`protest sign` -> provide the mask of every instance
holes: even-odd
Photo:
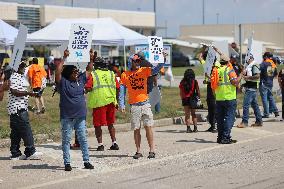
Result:
[[[205,73],[208,73],[206,74],[211,75],[212,66],[213,66],[215,59],[216,55],[216,51],[214,50],[212,46],[209,46],[207,55],[206,60],[205,69]]]
[[[263,43],[258,41],[253,40],[252,42],[251,53],[252,53],[254,57],[254,61],[259,64],[261,63],[263,59],[262,60],[263,48]]]
[[[164,66],[165,67],[170,67],[172,63],[172,45],[170,44],[167,44],[163,45],[163,50],[166,56],[165,55],[166,60]]]
[[[229,57],[229,54],[228,41],[226,40],[222,41],[215,41],[211,44],[214,46],[220,51],[227,57]],[[217,52],[217,59],[220,60],[220,56]]]
[[[164,63],[163,50],[163,42],[162,37],[152,36],[148,36],[149,50],[149,62],[153,64],[154,65],[160,63]]]
[[[71,27],[69,40],[68,49],[70,54],[67,59],[67,62],[72,63],[88,62],[90,61],[90,57],[89,52],[91,48],[92,39],[93,27],[92,25],[88,24],[72,24]]]
[[[253,32],[250,37],[248,39],[247,52],[245,58],[245,65],[248,61],[249,56],[252,52],[252,46],[253,36]]]
[[[136,55],[138,53],[143,53],[145,60],[149,61],[149,50],[148,45],[139,45],[135,46],[135,51]]]
[[[25,44],[28,32],[28,28],[25,26],[21,24],[19,28],[18,34],[16,39],[15,40],[14,44],[13,53],[11,58],[10,67],[14,69],[16,71],[18,70],[19,64],[20,64],[23,53],[25,46]]]

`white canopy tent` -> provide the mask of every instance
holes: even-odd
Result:
[[[18,29],[15,28],[8,24],[2,20],[0,18],[0,45],[3,46],[7,46],[13,44],[14,41],[17,36],[18,32]]]
[[[93,44],[100,45],[114,45],[129,46],[139,44],[147,44],[147,37],[125,27],[121,25],[111,18],[103,18],[93,19],[83,18],[81,19],[57,19],[49,25],[42,29],[29,35],[27,41],[28,44],[36,44],[57,45],[62,44],[62,42],[70,40],[69,39],[71,24],[76,23],[82,23],[89,24],[93,25],[93,34],[92,38],[93,40]]]
[[[148,44],[147,37],[136,32],[121,25],[111,18],[99,18],[95,19],[83,18],[78,19],[57,19],[49,25],[42,29],[29,35],[27,39],[27,44],[52,45],[59,45],[64,43],[68,41],[69,39],[71,24],[76,23],[82,23],[89,24],[93,25],[93,30],[92,43],[96,45],[116,45],[124,47],[124,61],[126,66],[126,59],[125,46],[130,46],[140,44]]]

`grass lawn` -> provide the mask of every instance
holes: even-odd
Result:
[[[172,67],[172,72],[174,76],[183,76],[185,71],[185,70],[190,68],[194,70],[196,76],[203,76],[204,74],[204,70],[202,65],[200,64],[199,64],[195,66],[179,67]]]

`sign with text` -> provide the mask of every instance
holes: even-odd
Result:
[[[207,73],[210,77],[211,73],[212,67],[213,66],[216,55],[216,51],[214,50],[212,46],[209,46],[207,55],[206,60],[205,69],[205,73]]]
[[[155,65],[156,64],[160,63],[164,63],[163,50],[163,42],[162,37],[152,36],[148,36],[149,50],[149,62]]]
[[[21,24],[19,28],[18,34],[16,39],[15,40],[14,44],[13,53],[11,58],[10,67],[14,69],[16,71],[18,70],[19,64],[20,64],[23,53],[25,46],[25,44],[28,32],[28,28],[25,26]]]
[[[166,61],[164,67],[168,67],[171,66],[172,62],[172,45],[170,44],[164,44],[163,47],[163,51],[166,55]],[[147,45],[138,45],[136,46],[135,47],[135,53],[140,53],[142,52],[146,60],[149,61],[149,46]]]
[[[91,48],[93,30],[93,26],[89,24],[72,24],[71,27],[69,40],[68,49],[70,54],[67,59],[67,62],[88,62],[90,61],[90,57],[89,52]]]

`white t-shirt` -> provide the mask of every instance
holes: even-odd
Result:
[[[27,110],[28,108],[28,96],[17,97],[13,95],[12,94],[10,90],[9,92],[9,99],[7,107],[9,116],[10,115],[12,114],[16,114],[18,110],[24,109]],[[13,73],[10,79],[11,85],[10,84],[10,89],[14,89],[20,91],[28,91],[28,88],[29,86],[26,80],[25,76],[18,73]]]

